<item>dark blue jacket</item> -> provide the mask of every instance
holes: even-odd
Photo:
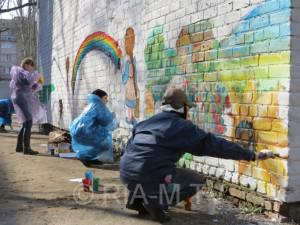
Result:
[[[11,100],[9,99],[0,99],[0,125],[7,125],[11,126],[12,120],[12,113],[14,112],[14,108]]]
[[[255,153],[249,150],[244,149],[237,144],[216,136],[199,128],[190,121],[183,119],[180,114],[173,112],[163,112],[137,124],[133,131],[132,136],[128,142],[120,162],[120,174],[121,178],[124,183],[135,182],[161,182],[166,175],[172,174],[175,167],[175,164],[186,151],[197,156],[209,156],[229,159],[250,161],[255,159]]]

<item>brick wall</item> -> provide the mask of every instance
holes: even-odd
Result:
[[[299,190],[300,182],[297,170],[299,155],[296,150],[299,146],[296,136],[298,130],[297,117],[297,94],[299,87],[297,77],[299,66],[299,32],[297,8],[299,3],[288,0],[206,0],[183,0],[127,1],[123,0],[101,1],[54,1],[53,6],[51,68],[48,64],[42,65],[44,70],[50,71],[49,83],[55,86],[51,95],[52,120],[54,124],[67,128],[70,123],[81,111],[86,103],[86,95],[98,87],[108,91],[110,101],[109,107],[117,113],[121,127],[131,129],[132,125],[127,122],[133,110],[137,120],[142,120],[158,112],[164,91],[170,86],[179,86],[184,88],[189,97],[198,106],[190,111],[190,119],[202,128],[236,142],[255,151],[270,149],[285,157],[257,163],[240,162],[206,157],[186,156],[181,160],[182,164],[205,174],[247,187],[270,198],[290,202],[300,200]],[[122,82],[124,68],[129,55],[127,46],[132,47],[135,60],[135,73],[136,85]],[[135,108],[131,109],[126,106],[129,91],[137,94],[138,100]],[[134,32],[134,41],[125,41],[125,33],[130,26]],[[46,46],[41,38],[40,58],[49,57],[45,51]],[[100,38],[96,31],[104,32],[104,38]],[[63,113],[59,109],[59,99],[63,104]],[[291,15],[295,22],[291,25]],[[295,6],[292,13],[291,4]],[[290,154],[289,160],[284,159]],[[118,55],[118,49],[123,53]]]

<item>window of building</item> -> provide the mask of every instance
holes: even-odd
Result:
[[[16,49],[16,45],[12,43],[1,43],[1,48],[4,49]]]

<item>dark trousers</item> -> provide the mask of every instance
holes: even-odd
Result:
[[[19,132],[17,142],[17,149],[30,149],[30,140],[32,124],[32,120],[27,120],[29,121],[25,121],[22,125],[22,127]]]
[[[199,191],[205,181],[202,175],[194,171],[187,169],[180,168],[176,168],[174,173],[172,175],[172,180],[170,184],[162,183],[158,184],[153,182],[130,182],[127,187],[129,191],[128,203],[132,204],[137,201],[145,201],[149,200],[154,201],[160,206],[165,207],[171,205],[175,205],[180,202],[196,194],[197,191]]]

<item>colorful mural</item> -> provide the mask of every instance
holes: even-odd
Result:
[[[163,94],[167,87],[175,85],[184,88],[189,97],[198,106],[190,111],[190,119],[205,130],[216,133],[241,144],[245,147],[258,151],[265,149],[271,149],[278,152],[288,147],[288,132],[284,108],[279,102],[279,94],[288,94],[289,88],[290,66],[290,0],[285,0],[279,1],[266,1],[253,8],[232,31],[231,35],[221,40],[216,39],[213,32],[214,24],[209,20],[205,20],[182,27],[177,39],[175,48],[167,48],[163,26],[158,26],[149,33],[144,55],[148,71],[148,78],[146,96],[146,112],[149,116],[153,114],[156,108],[160,104]],[[274,185],[281,185],[283,180],[287,175],[286,159],[272,159],[256,164],[240,162],[239,173],[250,175],[260,180],[270,182]]]
[[[122,52],[118,45],[118,44],[112,37],[105,33],[100,31],[91,34],[87,36],[83,42],[81,44],[77,52],[74,62],[72,73],[72,77],[71,81],[72,91],[74,93],[75,86],[77,75],[77,74],[80,64],[85,56],[91,51],[94,50],[99,50],[111,58],[112,62],[113,62],[119,70],[120,66],[120,59],[122,55]]]
[[[69,57],[67,57],[66,60],[65,67],[66,65],[66,70],[67,84],[69,83],[69,75],[70,61]]]
[[[133,51],[135,43],[135,36],[133,28],[129,27],[128,29],[127,27],[126,33],[124,39],[124,43],[126,55],[125,58],[124,69],[122,77],[122,81],[126,88],[125,91],[125,104],[127,108],[127,113],[126,122],[133,125],[137,123],[136,118],[138,118],[139,114],[139,91],[136,78],[136,61],[134,56],[133,55]]]

